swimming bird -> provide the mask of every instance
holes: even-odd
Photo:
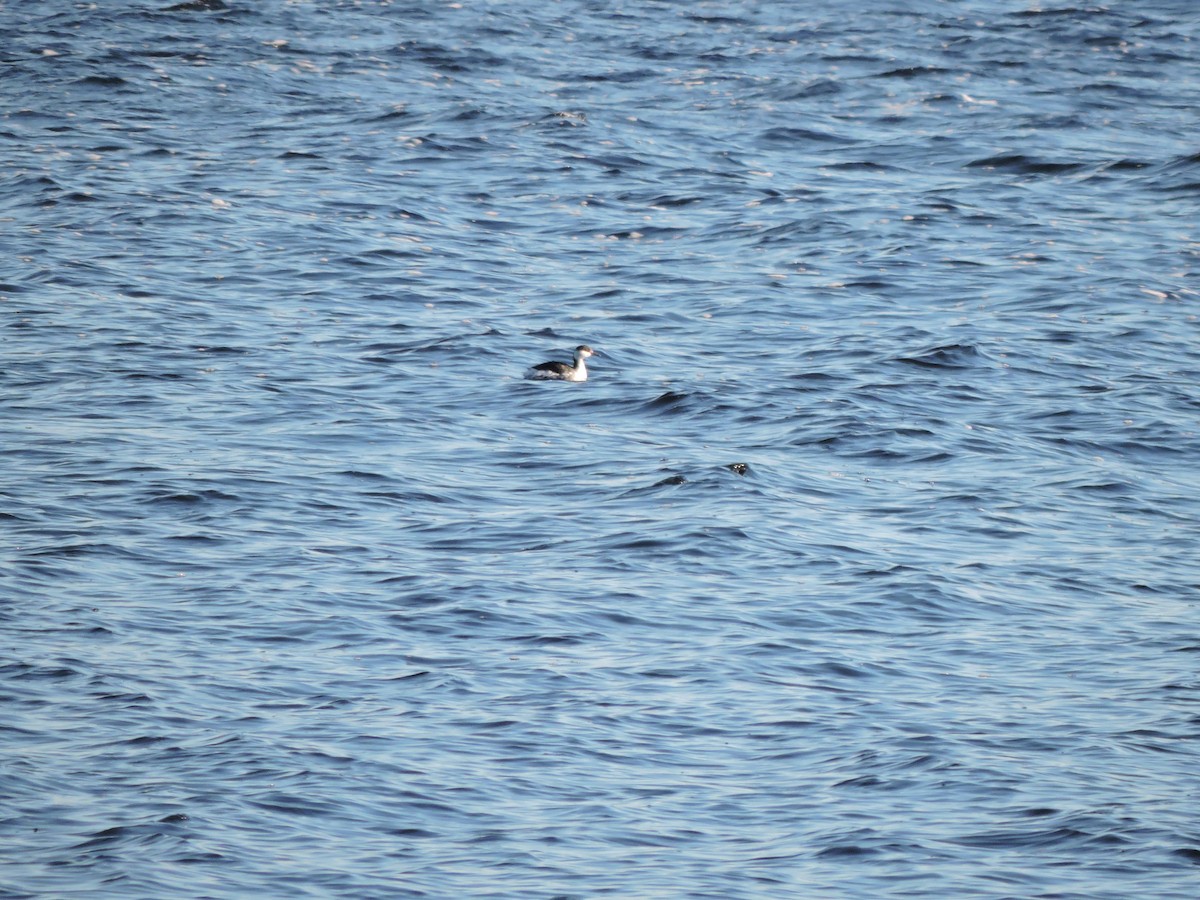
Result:
[[[528,377],[534,379],[551,379],[578,382],[586,381],[588,375],[585,360],[593,355],[593,349],[586,345],[580,345],[575,348],[573,356],[574,361],[572,366],[562,362],[552,361],[536,365],[529,370]]]

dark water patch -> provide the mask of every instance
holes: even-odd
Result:
[[[126,80],[118,76],[106,75],[88,75],[73,83],[81,87],[95,87],[117,89],[128,86]]]
[[[825,167],[832,171],[871,172],[884,172],[891,171],[893,167],[867,160],[863,160],[829,164]]]
[[[900,357],[897,361],[902,363],[925,368],[941,368],[954,369],[971,368],[978,364],[981,355],[977,348],[971,345],[957,344],[951,344],[926,350],[910,356]]]
[[[1077,171],[1085,167],[1085,163],[1075,162],[1055,162],[1036,159],[1020,154],[1004,154],[971,161],[966,164],[966,168],[1009,171],[1025,174],[1048,175],[1058,175]]]
[[[831,132],[813,129],[779,126],[764,131],[758,138],[757,143],[761,145],[779,147],[791,147],[818,144],[824,145],[845,143],[846,139],[842,136]]]
[[[826,98],[836,96],[842,93],[844,89],[839,81],[826,78],[817,78],[809,83],[798,86],[787,84],[772,85],[770,92],[773,97],[781,102],[805,100],[815,98]]]
[[[224,11],[229,8],[223,0],[185,0],[185,2],[178,3],[173,5],[161,8],[163,12],[209,12]]]
[[[928,75],[937,75],[950,74],[949,70],[936,66],[916,66],[902,67],[882,72],[875,76],[879,78],[898,78],[907,79],[916,78]]]

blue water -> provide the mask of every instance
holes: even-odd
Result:
[[[1045,7],[1017,0],[809,5],[783,2],[364,2],[1,4],[0,393],[0,897],[1053,898],[1195,898],[1200,876],[1200,141],[1200,18],[1191,1]],[[586,384],[527,382],[521,372],[585,342],[599,349]]]

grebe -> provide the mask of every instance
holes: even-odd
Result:
[[[527,377],[535,379],[551,379],[578,382],[586,381],[588,376],[585,360],[593,355],[593,349],[586,345],[580,345],[574,349],[574,361],[573,365],[555,361],[546,362],[532,367]]]

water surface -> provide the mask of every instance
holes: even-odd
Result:
[[[0,214],[8,251],[0,268],[2,541],[0,564],[1,897],[721,897],[1192,898],[1197,878],[1200,442],[1198,293],[1200,23],[1190,4],[852,3],[817,12],[786,3],[469,2],[3,6]],[[526,382],[522,369],[586,342],[600,349],[586,384]]]

